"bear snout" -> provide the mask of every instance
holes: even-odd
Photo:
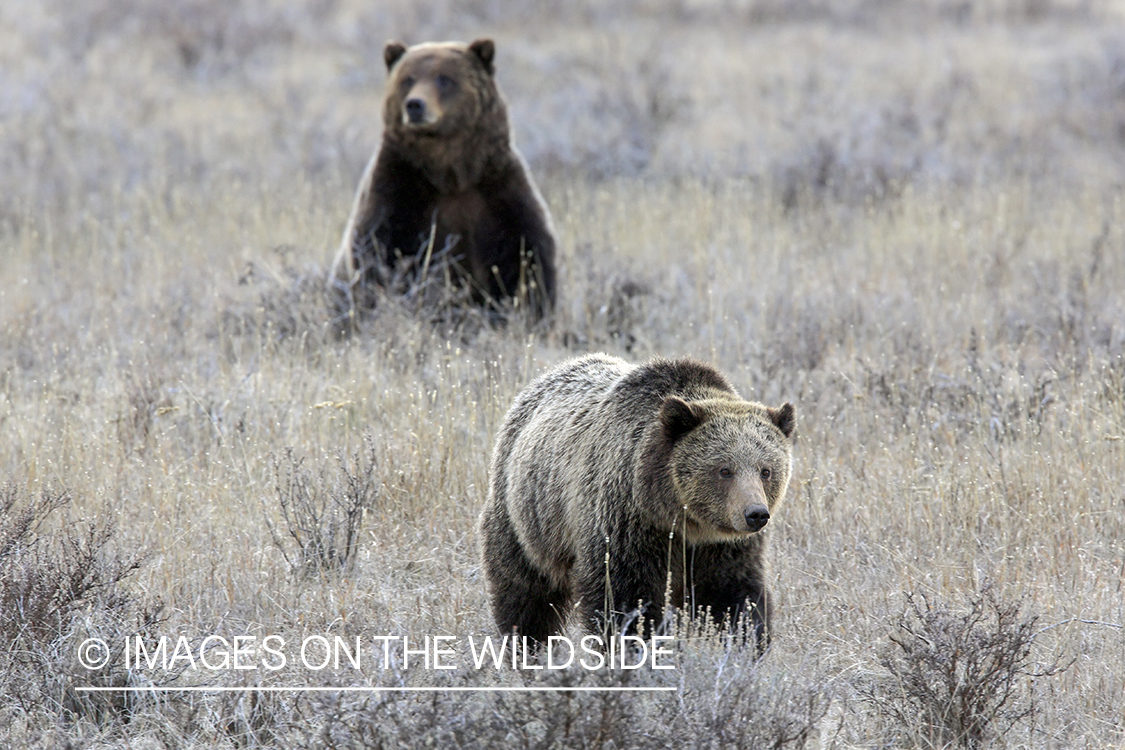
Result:
[[[767,524],[770,518],[770,514],[768,508],[763,505],[752,505],[745,511],[744,516],[748,531],[752,533],[759,531]]]
[[[415,97],[407,100],[404,105],[405,120],[410,124],[424,124],[426,117],[426,105],[424,100]]]

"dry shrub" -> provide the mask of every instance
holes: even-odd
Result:
[[[1034,679],[1058,674],[1069,666],[1057,654],[1044,664],[1033,657],[1038,617],[1024,613],[1022,600],[1003,600],[992,584],[987,584],[968,597],[967,606],[959,611],[945,602],[936,602],[923,594],[907,593],[907,605],[881,656],[881,663],[890,675],[887,683],[866,689],[866,697],[880,714],[890,718],[900,734],[927,748],[979,748],[1003,737],[1019,724],[1033,726],[1038,709],[1035,699]]]
[[[448,240],[440,249],[436,247],[432,236],[415,255],[402,256],[389,263],[374,255],[366,260],[369,265],[356,269],[355,276],[361,279],[379,279],[379,284],[361,282],[354,285],[336,278],[332,281],[335,322],[347,330],[357,330],[363,317],[372,313],[381,305],[396,303],[414,314],[426,313],[438,319],[445,317],[453,310],[468,303],[470,289],[453,284],[457,256],[454,252],[457,242]]]
[[[361,703],[339,696],[313,701],[302,712],[319,720],[295,724],[295,746],[319,748],[494,748],[618,748],[662,750],[669,747],[715,750],[797,749],[826,743],[837,729],[825,720],[834,699],[834,688],[824,669],[810,661],[791,674],[786,664],[757,661],[715,636],[685,641],[675,670],[589,671],[578,668],[542,673],[498,674],[489,681],[506,687],[567,688],[557,692],[384,692]],[[440,687],[466,688],[481,685],[480,675],[464,670],[440,676]],[[641,693],[597,688],[646,688],[675,687],[674,691]],[[717,673],[711,660],[717,657],[723,666]]]
[[[545,332],[550,326],[550,315],[537,322],[531,312],[539,306],[537,290],[543,287],[542,278],[536,278],[530,252],[523,255],[517,289],[505,290],[512,296],[507,299],[495,299],[474,283],[463,266],[464,254],[459,251],[457,238],[451,237],[439,248],[432,234],[414,255],[399,255],[388,262],[372,254],[354,274],[355,283],[339,278],[331,279],[327,295],[333,330],[340,335],[359,333],[367,335],[378,329],[390,308],[390,316],[404,315],[433,324],[444,335],[469,339],[484,326],[502,328],[511,325],[515,330]]]
[[[270,342],[299,338],[310,339],[309,344],[322,343],[330,329],[331,302],[326,294],[324,268],[299,260],[308,252],[289,245],[276,246],[247,263],[238,276],[238,284],[242,289],[241,293],[226,300],[221,313],[222,326],[228,334],[261,339]]]
[[[589,242],[582,242],[571,251],[570,265],[577,276],[565,293],[574,299],[560,301],[560,309],[570,304],[566,316],[562,318],[561,335],[566,346],[577,351],[618,350],[628,353],[653,350],[651,329],[663,307],[673,302],[673,293],[659,288],[659,282],[651,272],[642,271],[620,258],[607,259],[608,253]]]
[[[37,497],[10,481],[0,491],[0,638],[6,646],[0,654],[0,693],[8,697],[0,705],[0,716],[15,710],[32,713],[45,707],[67,716],[82,715],[97,719],[118,716],[127,706],[121,694],[104,696],[76,692],[75,687],[85,685],[125,685],[126,675],[121,664],[122,652],[113,652],[114,644],[139,623],[142,630],[157,623],[161,606],[146,609],[123,584],[145,564],[145,554],[125,554],[114,548],[115,524],[111,518],[94,519],[56,527],[53,517],[73,503],[69,490],[44,488]],[[101,637],[111,648],[106,665],[91,672],[76,661],[80,642],[91,636]]]
[[[365,440],[365,449],[348,456],[338,453],[336,469],[332,471],[322,464],[314,473],[304,466],[304,458],[295,457],[292,448],[273,460],[275,498],[289,542],[284,540],[271,521],[268,509],[264,516],[273,541],[294,573],[317,574],[350,569],[353,564],[365,512],[378,500],[381,482],[377,474],[378,460],[372,440]]]
[[[112,519],[89,520],[48,534],[46,525],[50,516],[71,503],[71,496],[68,490],[43,489],[38,498],[31,499],[12,482],[0,490],[0,566],[4,567],[0,581],[0,631],[8,643],[26,635],[37,641],[50,640],[68,627],[72,617],[94,603],[108,610],[122,610],[131,599],[119,586],[144,564],[144,555],[124,555],[110,550],[116,527]]]

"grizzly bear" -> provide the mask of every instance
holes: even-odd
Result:
[[[372,158],[359,185],[329,282],[344,294],[351,312],[372,308],[376,291],[405,276],[417,282],[443,258],[451,263],[451,279],[468,290],[475,302],[495,311],[505,299],[527,308],[535,321],[548,312],[555,301],[555,241],[548,211],[512,141],[506,104],[494,78],[494,42],[485,38],[468,44],[452,42],[419,44],[408,48],[396,41],[387,43],[383,52],[388,74],[383,113],[384,130],[380,148]]]
[[[569,360],[535,380],[519,394],[503,421],[494,449],[487,502],[480,518],[482,561],[495,621],[502,632],[519,634],[540,643],[560,631],[574,602],[587,631],[635,632],[642,616],[646,631],[663,623],[665,603],[724,622],[763,649],[768,644],[771,607],[767,583],[766,538],[763,529],[784,498],[790,475],[795,409],[789,402],[775,409],[741,399],[724,376],[710,366],[690,359],[658,359],[636,366],[602,353]]]

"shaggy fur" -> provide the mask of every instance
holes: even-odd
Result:
[[[508,299],[529,307],[534,318],[542,317],[555,303],[555,241],[547,209],[511,139],[507,109],[494,77],[492,40],[479,40],[472,43],[426,43],[407,48],[399,42],[388,42],[383,54],[389,72],[383,111],[384,131],[381,147],[369,164],[360,183],[332,273],[332,286],[345,292],[355,310],[373,307],[376,291],[405,266],[416,274],[430,258],[448,248],[457,282],[469,286],[475,302],[493,307]]]
[[[480,519],[483,564],[496,623],[503,633],[514,631],[540,641],[560,632],[575,601],[584,627],[596,633],[611,625],[623,631],[633,630],[639,613],[649,625],[662,623],[665,600],[673,606],[709,612],[714,619],[736,626],[745,613],[760,648],[767,644],[770,613],[763,527],[782,501],[790,477],[794,409],[790,403],[775,409],[741,399],[720,372],[693,360],[655,360],[637,367],[600,353],[568,361],[534,381],[518,396],[504,420],[494,447],[488,500]]]

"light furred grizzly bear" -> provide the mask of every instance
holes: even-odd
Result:
[[[638,367],[601,353],[567,361],[533,381],[516,399],[505,418],[495,443],[487,503],[480,517],[482,561],[497,627],[542,642],[560,631],[575,601],[584,627],[597,634],[609,626],[628,633],[642,614],[648,627],[662,622],[665,602],[697,612],[707,610],[715,621],[748,625],[760,650],[768,644],[771,607],[767,586],[766,537],[762,531],[784,497],[791,471],[791,444],[796,414],[790,402],[775,409],[741,399],[726,379],[712,367],[689,359],[651,361]]]
[[[512,142],[506,104],[494,78],[494,42],[484,39],[467,44],[454,42],[421,44],[410,47],[390,41],[383,51],[388,74],[383,113],[384,129],[381,145],[362,177],[329,280],[332,287],[343,292],[353,312],[372,308],[378,290],[403,275],[416,280],[444,254],[452,261],[453,280],[468,287],[475,302],[495,310],[505,299],[527,307],[533,319],[540,319],[555,302],[555,241],[548,211]]]

